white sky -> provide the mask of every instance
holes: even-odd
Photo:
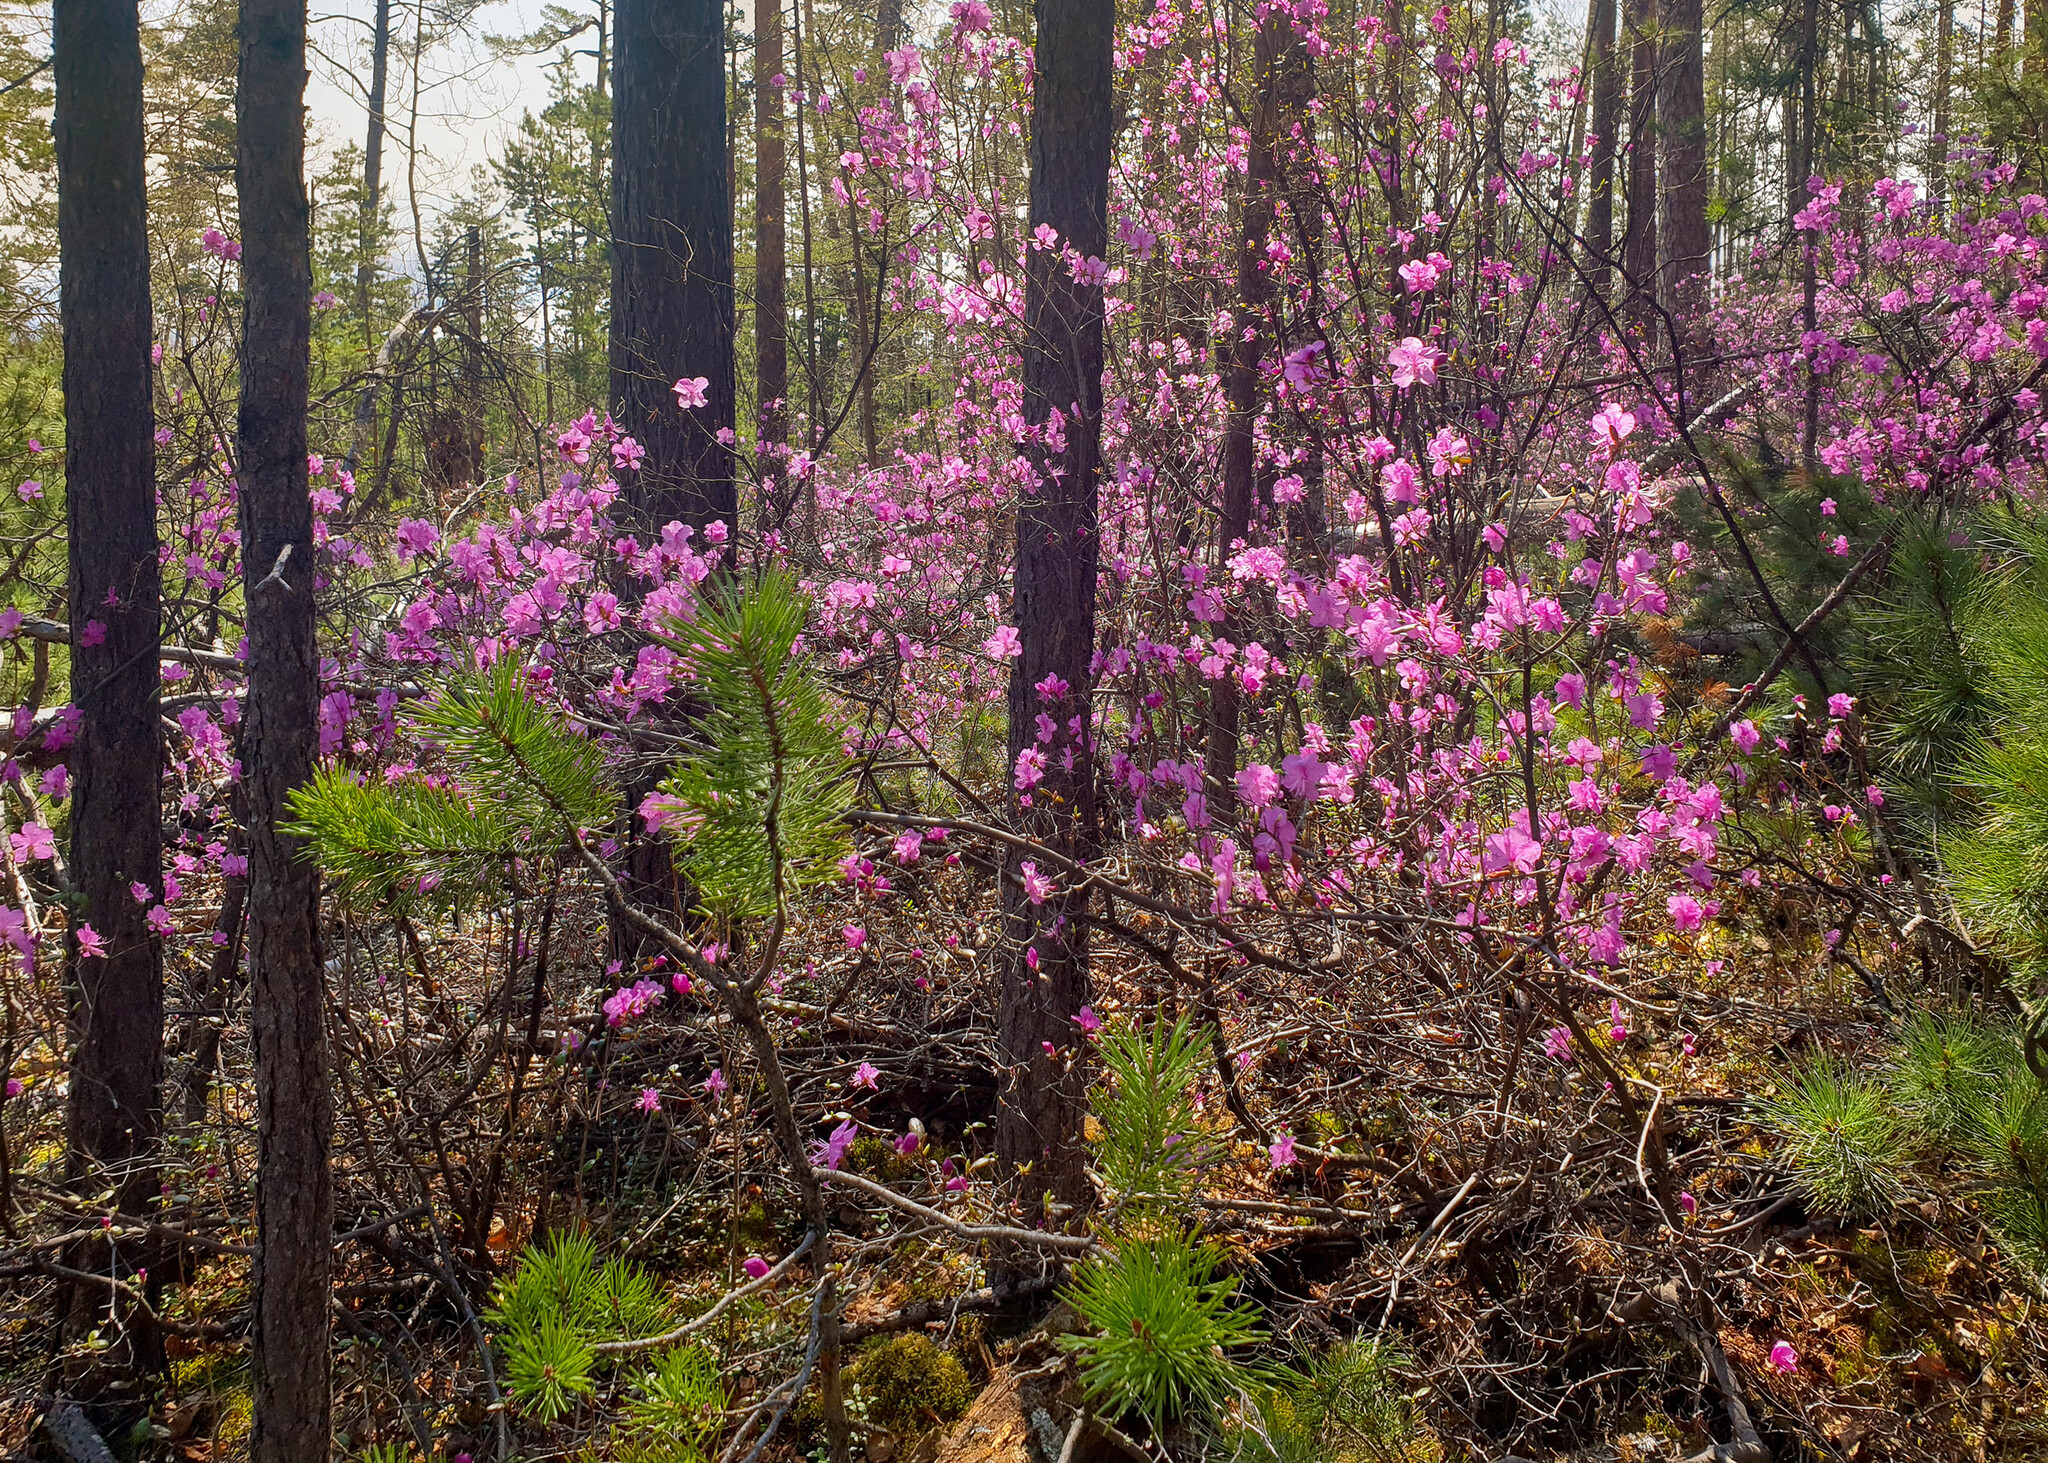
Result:
[[[395,3],[386,100],[387,135],[383,160],[384,189],[399,211],[400,235],[409,234],[408,171],[413,171],[426,213],[455,194],[471,191],[471,172],[497,154],[525,111],[539,111],[547,99],[550,56],[498,59],[484,42],[487,35],[519,36],[539,24],[543,0],[495,0],[482,6],[459,34],[436,45],[430,36],[419,67],[417,156],[408,147],[414,104],[415,9]],[[313,54],[307,99],[317,152],[325,156],[350,141],[361,147],[366,135],[369,45],[376,0],[331,0],[314,11],[310,31]]]

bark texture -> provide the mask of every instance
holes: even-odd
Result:
[[[239,39],[237,187],[242,221],[244,310],[237,437],[241,529],[248,612],[248,694],[241,743],[249,817],[248,939],[258,1112],[257,1253],[254,1291],[252,1463],[306,1463],[327,1458],[330,1446],[329,1307],[333,1193],[328,1161],[332,1132],[332,1102],[324,1014],[317,872],[279,822],[290,820],[288,795],[310,777],[317,748],[318,662],[315,639],[313,526],[306,464],[311,278],[308,205],[304,179],[305,0],[242,0]]]
[[[1613,276],[1615,159],[1621,128],[1621,75],[1616,52],[1616,0],[1591,0],[1589,11],[1589,62],[1591,93],[1591,134],[1586,235],[1595,282],[1603,294],[1611,290]]]
[[[754,63],[756,151],[755,236],[755,345],[757,400],[757,464],[761,480],[763,525],[770,530],[785,530],[793,507],[787,493],[788,308],[786,291],[785,160],[782,0],[756,0],[756,47]]]
[[[1627,279],[1631,318],[1647,327],[1652,320],[1657,278],[1657,148],[1656,144],[1658,85],[1657,0],[1625,0],[1627,40],[1631,47],[1626,228],[1623,244],[1623,266]]]
[[[1707,163],[1702,0],[1661,0],[1662,67],[1659,76],[1657,139],[1661,155],[1663,217],[1663,297],[1681,321],[1705,300],[1711,245],[1707,211],[1711,181]]]
[[[1234,324],[1223,372],[1228,409],[1222,453],[1223,481],[1213,570],[1222,575],[1226,560],[1253,530],[1255,505],[1271,491],[1258,481],[1255,431],[1264,403],[1262,368],[1272,332],[1270,316],[1274,291],[1267,252],[1283,182],[1281,151],[1293,119],[1290,80],[1303,70],[1293,23],[1287,12],[1273,11],[1261,21],[1254,47],[1254,87],[1245,193],[1241,204]],[[1205,777],[1212,809],[1220,821],[1234,813],[1242,714],[1240,688],[1233,675],[1211,682],[1205,754]],[[1235,644],[1242,639],[1242,627],[1230,622],[1221,628],[1221,635]]]
[[[1099,547],[1097,522],[1104,328],[1101,287],[1076,278],[1067,250],[1084,262],[1107,255],[1108,170],[1112,137],[1111,56],[1114,8],[1110,0],[1036,0],[1037,38],[1030,145],[1029,224],[1056,232],[1057,246],[1028,253],[1022,368],[1025,420],[1031,434],[1023,448],[1038,481],[1018,503],[1013,612],[1022,644],[1009,687],[1009,752],[1013,771],[1027,750],[1045,758],[1043,778],[1017,796],[1020,825],[1072,856],[1085,857],[1094,840],[1093,762],[1089,718]],[[1029,1218],[1043,1216],[1047,1199],[1078,1206],[1086,1192],[1080,1137],[1087,1079],[1074,1014],[1090,997],[1086,939],[1072,917],[1079,906],[1057,892],[1034,905],[1013,878],[1004,887],[1007,938],[999,1021],[1004,1083],[997,1124],[998,1162],[1015,1179]],[[1054,728],[1043,739],[1041,716]]]
[[[724,8],[720,0],[622,0],[615,10],[612,149],[612,298],[610,356],[612,414],[647,451],[638,470],[627,474],[622,501],[627,520],[646,542],[672,521],[700,529],[714,520],[738,526],[733,444],[736,412],[733,214],[727,131]],[[623,882],[630,899],[674,922],[685,919],[688,901],[663,842],[642,836],[628,852]],[[615,914],[610,921],[613,953],[628,962],[646,952],[645,942]],[[704,406],[684,408],[673,390],[677,381],[703,379]],[[628,806],[637,806],[653,782],[629,787]],[[627,579],[624,592],[638,591],[640,580]]]
[[[149,259],[146,231],[143,78],[136,0],[56,0],[53,9],[56,143],[73,697],[81,715],[70,761],[74,774],[69,870],[80,900],[74,922],[90,925],[105,941],[105,958],[81,959],[74,936],[67,951],[71,1063],[67,1115],[70,1177],[95,1193],[111,1188],[119,1209],[146,1214],[162,1122],[164,1000],[161,955],[130,884],[161,890],[160,586],[155,508]],[[65,1372],[66,1389],[90,1400],[131,1395],[136,1373],[157,1361],[157,1340],[125,1327],[112,1346]],[[69,1297],[65,1333],[70,1342],[106,1320],[106,1291],[84,1286]],[[100,1274],[112,1262],[103,1250],[70,1253],[68,1263]]]
[[[727,143],[724,7],[718,0],[625,0],[617,6],[613,84],[611,394],[613,415],[648,453],[625,484],[624,504],[643,534],[675,520],[700,528],[716,519],[734,526],[737,502],[731,436],[736,420],[733,224]],[[705,377],[705,407],[679,406],[674,384]]]

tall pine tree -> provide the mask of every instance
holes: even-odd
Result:
[[[1014,661],[1008,699],[1008,747],[1021,827],[1071,858],[1087,858],[1096,840],[1090,715],[1097,587],[1104,303],[1097,272],[1107,251],[1108,171],[1112,140],[1112,0],[1038,0],[1030,150],[1029,221],[1033,230],[1051,229],[1057,245],[1029,250],[1022,363],[1026,443],[1035,481],[1018,500],[1013,605],[1021,652]],[[1087,1194],[1080,1139],[1088,1078],[1076,1055],[1075,1014],[1089,999],[1089,968],[1080,902],[1061,892],[1026,891],[1014,860],[1004,886],[1006,944],[998,1033],[1004,1079],[997,1125],[998,1162],[1016,1180],[1029,1217],[1044,1216],[1048,1202],[1078,1206]],[[1057,728],[1049,742],[1038,737],[1041,713]]]
[[[71,1176],[127,1214],[148,1213],[161,1120],[164,1003],[161,954],[130,885],[161,891],[160,584],[155,504],[149,258],[146,230],[143,71],[136,0],[54,0],[55,110],[73,696],[81,716],[74,751],[70,874],[80,899],[68,951],[71,1058],[67,1115]],[[124,1325],[111,1345],[66,1378],[66,1388],[84,1396],[120,1395],[151,1357],[152,1337]],[[96,1286],[76,1288],[68,1299],[67,1338],[76,1339],[105,1320],[107,1294]],[[118,1262],[104,1250],[69,1255],[71,1267],[101,1274]],[[75,932],[88,925],[102,938],[106,954],[88,958]]]
[[[317,873],[299,838],[284,832],[290,792],[309,780],[316,755],[319,657],[315,639],[313,526],[306,457],[311,315],[310,217],[304,175],[305,0],[242,0],[239,32],[237,182],[243,249],[244,306],[237,443],[248,646],[248,693],[240,746],[249,812],[248,942],[258,1115],[252,1463],[299,1463],[327,1458],[330,1446],[329,1305],[333,1191],[329,1166],[332,1102],[324,1012]]]

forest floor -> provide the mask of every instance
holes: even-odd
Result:
[[[2016,1460],[2048,1456],[2048,1335],[2039,1301],[2002,1254],[1957,1175],[1921,1168],[1883,1222],[1852,1223],[1809,1211],[1755,1116],[1810,1053],[1881,1061],[1887,1018],[1795,915],[1762,909],[1730,912],[1729,929],[1792,922],[1778,937],[1672,949],[1615,1056],[1660,1090],[1662,1140],[1692,1205],[1676,1234],[1644,1200],[1643,1133],[1613,1101],[1567,1102],[1592,1076],[1505,1043],[1468,1034],[1521,1030],[1526,1014],[1432,984],[1388,952],[1364,945],[1315,988],[1279,971],[1236,967],[1216,986],[1185,989],[1111,949],[1095,962],[1096,1006],[1104,1016],[1199,1014],[1221,988],[1228,1055],[1203,1095],[1222,1153],[1189,1213],[1258,1311],[1276,1361],[1360,1335],[1393,1343],[1399,1425],[1365,1458],[1645,1460],[1703,1457],[1729,1438],[1730,1385],[1774,1459]],[[627,1389],[622,1374],[549,1426],[503,1409],[501,1361],[483,1365],[492,1287],[538,1234],[576,1229],[653,1274],[674,1314],[695,1314],[746,1281],[743,1260],[786,1253],[803,1231],[733,1027],[701,993],[617,1033],[593,1015],[611,981],[594,959],[561,967],[511,1124],[504,1122],[521,1041],[489,972],[502,931],[486,922],[421,943],[405,996],[378,975],[398,946],[365,938],[334,982],[334,1027],[340,1072],[335,1362],[337,1455],[358,1460],[639,1457],[608,1430]],[[829,895],[804,923],[775,1010],[798,1109],[859,1124],[845,1166],[955,1220],[1002,1223],[988,1161],[996,1093],[987,904],[961,876],[909,882],[913,914],[856,954]],[[1073,1323],[1048,1273],[1021,1303],[948,1314],[948,1301],[987,1283],[990,1251],[835,1187],[849,1336],[856,1389],[869,1368],[861,1441],[870,1462],[1057,1463],[1046,1428],[1073,1406],[1075,1372],[1056,1334]],[[246,1454],[251,1121],[246,1050],[229,1043],[209,1116],[177,1137],[162,1224],[191,1242],[156,1241],[149,1288],[165,1322],[165,1356],[141,1429],[115,1441],[121,1456],[220,1463]],[[0,1346],[0,1441],[12,1456],[52,1456],[36,1422],[47,1402],[66,1216],[61,1144],[47,1107],[8,1124],[18,1208]],[[707,1337],[735,1417],[794,1370],[811,1290],[797,1278],[733,1305]],[[1682,1256],[1709,1283],[1713,1347],[1656,1310]],[[816,1410],[800,1407],[766,1457],[805,1457],[818,1443]],[[1281,1129],[1299,1137],[1299,1162],[1276,1166],[1264,1141]],[[495,1165],[504,1175],[480,1219],[477,1175]],[[558,937],[595,937],[594,907]],[[630,1099],[650,1087],[663,1098],[652,1114]],[[895,1140],[915,1126],[923,1141],[906,1157]]]

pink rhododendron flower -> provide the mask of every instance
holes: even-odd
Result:
[[[843,1121],[835,1128],[829,1138],[815,1145],[809,1155],[812,1166],[837,1171],[858,1135],[858,1128],[852,1121]]]
[[[1437,372],[1445,357],[1442,353],[1415,336],[1408,336],[1388,352],[1387,361],[1394,369],[1392,380],[1395,386],[1404,389],[1417,385],[1429,386],[1437,383]]]
[[[9,844],[17,861],[42,861],[54,858],[57,851],[52,830],[38,823],[28,822],[17,832],[9,836]]]

